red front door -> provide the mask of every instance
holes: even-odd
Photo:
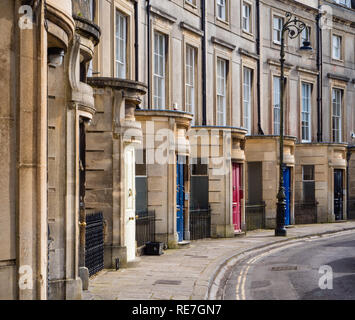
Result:
[[[233,163],[233,168],[232,172],[233,180],[232,184],[233,192],[233,218],[234,230],[237,231],[241,231],[241,178],[241,165],[236,163]]]

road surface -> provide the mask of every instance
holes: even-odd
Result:
[[[249,257],[234,267],[225,285],[223,299],[228,300],[328,300],[355,300],[355,232],[350,232],[340,235],[332,236],[325,238],[314,238],[287,245],[281,249],[275,249],[254,257]]]

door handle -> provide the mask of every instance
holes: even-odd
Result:
[[[133,192],[131,188],[130,187],[128,194],[129,192],[128,196],[131,197],[133,196]]]
[[[129,220],[130,221],[134,221],[136,219],[134,217],[130,217]]]

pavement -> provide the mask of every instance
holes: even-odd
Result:
[[[249,252],[277,244],[284,244],[288,241],[310,237],[319,236],[350,230],[355,230],[355,221],[337,223],[310,225],[299,225],[288,228],[288,237],[274,237],[274,230],[260,230],[248,232],[245,237],[240,237],[224,239],[208,239],[192,241],[189,248],[166,250],[162,256],[142,256],[139,264],[132,268],[116,270],[104,270],[90,280],[89,290],[83,292],[83,300],[205,300],[211,297],[210,292],[219,274],[228,264],[232,260]]]

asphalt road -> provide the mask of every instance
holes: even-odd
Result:
[[[321,239],[317,238],[304,240],[290,245],[282,249],[275,249],[258,256],[250,257],[234,267],[224,289],[224,300],[355,300],[355,231],[353,233]],[[319,284],[328,288],[321,289]]]

